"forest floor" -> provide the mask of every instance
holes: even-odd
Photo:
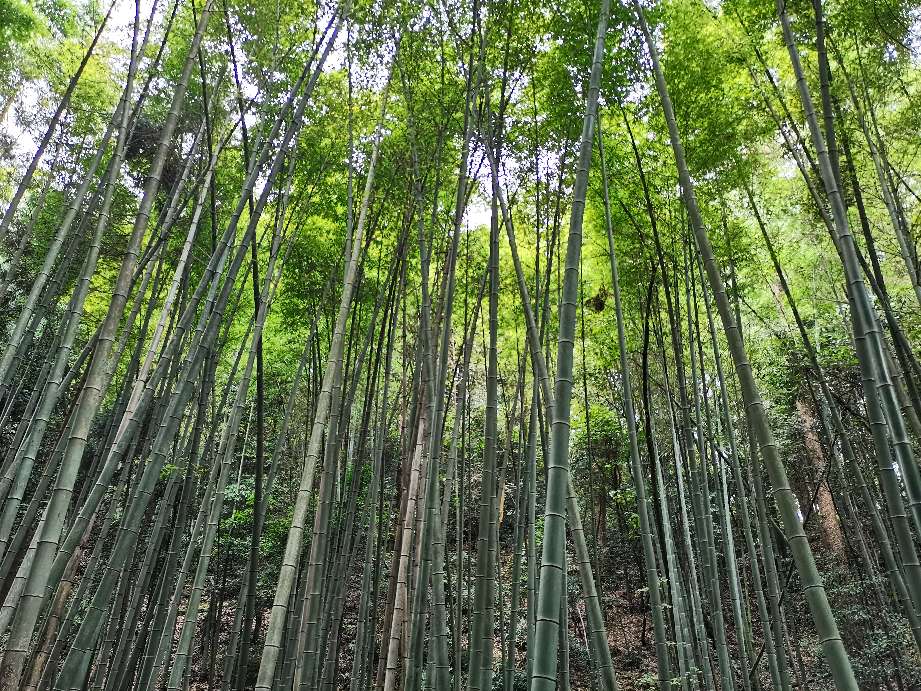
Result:
[[[623,589],[608,590],[603,594],[607,631],[620,691],[638,691],[654,687],[656,662],[651,623],[646,613],[646,602],[633,593]],[[200,618],[198,651],[192,671],[190,687],[191,691],[206,691],[220,683],[221,662],[217,661],[213,668],[216,678],[209,680],[211,641],[205,640],[205,635],[218,637],[220,647],[226,644],[233,626],[235,599],[222,602],[217,632],[206,623],[210,602],[203,603]],[[579,599],[572,609],[569,630],[572,691],[590,691],[589,666],[586,643],[586,614],[583,602]],[[359,596],[358,590],[349,588],[342,625],[339,673],[336,689],[348,689]],[[526,665],[523,628],[521,630],[515,690],[525,689],[524,672]],[[495,654],[499,660],[501,652],[497,641]],[[268,615],[266,610],[262,626],[267,625]],[[501,686],[501,675],[497,673],[496,680]],[[573,572],[569,577],[577,580],[578,574]]]

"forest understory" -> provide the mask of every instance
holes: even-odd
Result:
[[[921,686],[921,259],[921,4],[909,0],[10,0],[0,0],[0,691],[643,691],[916,691]]]

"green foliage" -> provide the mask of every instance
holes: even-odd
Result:
[[[921,660],[912,649],[911,634],[904,616],[887,608],[881,608],[874,593],[879,588],[886,588],[882,580],[873,581],[863,578],[856,578],[839,568],[832,568],[826,576],[829,596],[841,621],[848,649],[851,654],[855,673],[862,686],[867,688],[882,686],[896,673],[907,689],[921,683]]]
[[[19,0],[1,0],[0,5],[0,55],[8,57],[13,44],[24,42],[38,28],[38,20],[33,9],[26,3]]]
[[[384,544],[388,541],[403,484],[422,323],[418,218],[431,251],[433,299],[440,301],[463,134],[470,31],[483,31],[483,75],[475,103],[470,204],[460,240],[448,370],[459,367],[464,330],[474,334],[461,458],[468,512],[463,525],[448,524],[469,551],[476,544],[476,504],[483,485],[487,304],[483,299],[477,323],[470,323],[488,254],[490,183],[483,160],[484,116],[502,136],[501,174],[530,291],[548,301],[543,329],[553,370],[567,233],[597,3],[568,0],[547,8],[534,3],[483,3],[475,23],[466,4],[429,3],[417,17],[412,4],[360,1],[318,83],[286,167],[293,162],[289,205],[282,216],[282,185],[273,188],[257,228],[259,273],[264,278],[277,213],[285,232],[284,270],[264,332],[267,458],[275,450],[294,373],[309,337],[315,335],[260,539],[257,599],[267,610],[286,545],[292,509],[342,286],[343,249],[367,178],[385,71],[402,34],[371,198],[364,259],[349,318],[348,375],[378,299],[396,301],[394,369],[388,401],[383,480]],[[848,404],[844,421],[862,455],[870,448],[840,263],[821,217],[764,106],[787,107],[801,130],[803,117],[770,2],[669,0],[649,9],[703,217],[756,375],[794,481],[812,482],[801,466],[795,407],[813,376],[748,202],[749,189],[758,205],[834,396]],[[628,368],[633,382],[640,452],[657,524],[666,501],[677,543],[688,517],[679,515],[675,456],[681,434],[676,369],[690,366],[685,282],[699,278],[660,103],[648,76],[648,58],[628,7],[617,4],[608,33],[599,114],[612,201],[611,220],[623,294]],[[210,146],[225,141],[182,283],[183,306],[238,204],[247,166],[227,42],[228,28],[247,103],[248,145],[253,146],[280,109],[333,2],[232,0],[214,14],[170,147],[147,241],[153,238],[185,161],[193,160],[192,177],[201,176]],[[630,470],[597,141],[583,228],[574,351],[571,469],[607,609],[649,593],[640,567],[636,480]],[[921,315],[895,239],[845,77],[854,78],[859,106],[889,150],[910,223],[919,216],[917,134],[921,127],[921,72],[915,59],[919,7],[901,0],[861,0],[827,4],[840,134],[848,135],[893,312],[912,345],[921,337]],[[130,26],[105,34],[76,89],[69,109],[1,250],[8,262],[33,216],[35,222],[0,315],[4,334],[11,328],[120,96],[126,73]],[[0,100],[20,130],[39,133],[80,63],[99,18],[98,8],[57,1],[0,0]],[[187,51],[200,5],[179,3],[176,22],[130,140],[70,365],[103,319]],[[829,575],[829,592],[861,682],[874,689],[886,684],[896,663],[905,688],[921,682],[921,662],[911,653],[911,634],[901,616],[875,603],[875,584],[844,568]],[[500,242],[498,315],[499,423],[500,470],[508,482],[499,549],[506,549],[521,511],[510,502],[523,422],[513,394],[523,370],[522,391],[531,392],[533,373],[525,358],[525,326],[507,242]],[[239,468],[228,486],[213,571],[238,582],[247,562],[255,511],[255,450],[251,434],[233,449]],[[49,294],[40,347],[56,339],[99,210],[88,204],[73,246],[75,259],[54,264],[60,293]],[[230,366],[244,341],[255,306],[249,278],[242,278],[235,312],[222,323],[214,390],[234,392]],[[724,450],[728,445],[726,422],[734,427],[747,483],[747,432],[724,336],[717,326],[733,418],[698,433]],[[796,39],[803,47],[810,89],[818,90],[811,2],[790,2]],[[703,295],[697,293],[705,382],[692,382],[716,419],[717,388]],[[192,190],[185,190],[177,223],[163,241],[161,278],[168,281],[190,225]],[[543,547],[546,458],[538,451],[535,539]],[[624,654],[637,689],[658,686],[638,650]],[[340,474],[345,488],[356,478],[360,502],[368,498],[372,469],[365,458],[360,476],[351,465]],[[570,659],[575,678],[592,667],[582,637],[570,637]],[[4,142],[4,202],[18,174],[20,152]],[[348,442],[365,432],[359,421],[368,379],[358,377]],[[139,297],[149,325],[161,317],[164,286]],[[798,633],[809,647],[808,672],[829,683],[810,633]],[[150,335],[135,323],[125,337],[125,354],[142,349]],[[207,109],[213,130],[198,152],[189,150]],[[667,486],[652,491],[650,453],[658,454]],[[88,460],[106,441],[108,417],[97,420]],[[444,447],[457,420],[451,378]],[[135,381],[126,356],[114,367],[116,383]],[[23,377],[18,401],[7,413],[19,415],[34,383]],[[707,465],[715,517],[722,509],[713,465]],[[184,459],[171,457],[158,477],[175,479]],[[112,386],[105,398],[106,417],[118,409],[119,392]],[[675,318],[683,350],[671,353],[670,317]],[[770,88],[754,51],[757,47],[779,86]],[[581,608],[579,579],[568,578],[572,606]],[[397,255],[405,260],[393,287],[387,270]],[[805,618],[802,600],[791,594],[790,617]],[[738,531],[740,502],[730,494],[732,528]],[[858,190],[848,176],[842,187],[852,207]],[[855,222],[858,248],[869,256],[868,242]],[[226,417],[208,420],[219,439]],[[142,63],[146,70],[158,51],[152,43]],[[235,242],[239,243],[250,212],[245,207]],[[203,463],[192,470],[201,485],[208,473]],[[517,669],[512,688],[525,688],[527,681]],[[834,498],[849,483],[833,478]],[[251,381],[246,404],[249,415],[256,389]],[[37,183],[49,185],[41,208]],[[716,525],[718,549],[729,537]],[[366,358],[376,358],[377,330]],[[55,410],[56,433],[67,421]],[[679,569],[689,561],[679,544]]]

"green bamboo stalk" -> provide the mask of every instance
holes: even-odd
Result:
[[[656,86],[662,105],[679,174],[685,204],[716,303],[738,376],[747,416],[755,434],[773,486],[773,492],[785,531],[823,651],[838,689],[857,691],[857,683],[819,574],[809,542],[798,516],[796,501],[777,450],[762,401],[729,302],[712,248],[698,208],[692,180],[686,164],[674,114],[655,45],[639,4],[634,0],[634,8],[650,54]]]
[[[604,215],[610,265],[612,289],[614,296],[624,413],[627,429],[631,467],[633,475],[647,583],[654,630],[659,685],[660,691],[668,691],[672,677],[663,604],[660,589],[660,580],[656,565],[645,477],[640,456],[632,387],[629,368],[621,291],[611,218],[607,171],[604,156],[603,131],[599,116],[598,143],[603,189]]]
[[[547,491],[541,564],[537,607],[533,672],[531,691],[551,691],[556,686],[560,624],[559,620],[565,564],[566,502],[569,485],[569,445],[574,335],[578,286],[578,270],[582,241],[582,226],[591,157],[595,119],[601,75],[601,65],[610,4],[608,0],[601,0],[591,73],[587,90],[585,111],[573,197],[567,246],[563,294],[559,310],[559,334],[554,397],[555,401],[551,441],[551,452],[547,467]]]

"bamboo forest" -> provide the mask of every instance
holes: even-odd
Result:
[[[908,0],[0,0],[0,691],[844,691],[921,689],[921,4]]]

